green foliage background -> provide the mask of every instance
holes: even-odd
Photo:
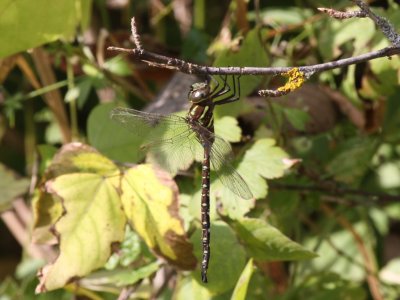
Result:
[[[0,270],[15,249],[3,236],[18,235],[7,217],[18,213],[17,198],[22,195],[34,214],[26,224],[25,232],[38,248],[32,252],[28,242],[22,241],[23,254],[8,272],[1,273],[0,299],[70,299],[76,296],[86,299],[115,299],[125,287],[132,286],[134,298],[188,299],[397,299],[400,294],[399,250],[400,200],[400,152],[399,57],[383,58],[358,65],[316,74],[298,91],[286,97],[271,99],[257,97],[256,89],[277,87],[285,83],[281,76],[241,76],[241,101],[216,109],[216,133],[231,143],[235,154],[234,166],[247,182],[254,196],[253,200],[238,199],[217,180],[213,180],[211,197],[212,241],[208,284],[201,284],[198,263],[201,257],[200,228],[200,171],[196,157],[190,157],[191,166],[174,177],[151,165],[151,156],[139,150],[143,139],[139,135],[125,130],[110,120],[109,111],[117,105],[145,110],[174,74],[169,70],[149,67],[128,56],[106,51],[108,45],[134,47],[129,41],[130,18],[135,15],[145,49],[213,66],[294,66],[315,64],[353,56],[386,47],[389,43],[370,19],[334,20],[317,12],[316,7],[349,8],[350,1],[260,1],[260,11],[255,10],[254,2],[194,0],[185,18],[176,14],[176,1],[162,1],[162,6],[152,6],[149,1],[137,1],[118,7],[111,1],[0,0],[0,210],[3,219]],[[400,28],[400,10],[395,1],[372,1],[374,11]],[[70,280],[79,278],[78,286]]]

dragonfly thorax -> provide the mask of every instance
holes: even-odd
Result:
[[[198,104],[209,99],[210,93],[210,87],[208,83],[206,82],[202,82],[198,83],[191,84],[191,88],[188,95],[189,102]]]

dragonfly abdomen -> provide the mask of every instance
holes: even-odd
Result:
[[[202,280],[205,284],[207,281],[207,272],[210,256],[210,219],[209,215],[210,207],[210,199],[209,195],[210,191],[210,148],[205,146],[204,151],[204,155],[202,165],[202,173],[201,212],[202,238],[202,243],[203,253],[201,265],[201,270]]]

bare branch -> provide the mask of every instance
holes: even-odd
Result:
[[[329,15],[330,16],[336,19],[343,20],[343,19],[356,18],[363,18],[367,17],[367,14],[364,12],[360,10],[356,11],[347,11],[345,12],[332,9],[328,8],[318,8],[318,10]]]
[[[394,27],[386,18],[382,17],[379,16],[372,12],[368,5],[363,1],[361,0],[353,0],[357,6],[359,6],[362,12],[372,19],[382,32],[388,39],[391,42],[393,46],[398,47],[400,46],[400,35],[396,32]]]
[[[208,74],[213,75],[217,74],[238,75],[264,75],[268,74],[275,75],[285,73],[294,68],[292,67],[213,67],[195,64],[180,59],[169,57],[151,52],[144,49],[130,49],[115,47],[108,47],[108,50],[126,53],[130,54],[147,63],[150,65],[165,68],[172,69],[190,74]],[[338,60],[319,64],[298,67],[299,71],[306,73],[312,73],[330,70],[347,66],[383,57],[388,57],[400,54],[400,46],[396,47],[388,47],[357,56]]]
[[[143,49],[142,46],[139,34],[138,35],[135,19],[136,18],[132,17],[131,22],[131,27],[132,39],[136,47],[136,49],[140,50]]]
[[[297,80],[301,77],[289,79],[287,84],[275,90],[263,90],[259,91],[259,95],[278,97],[289,93],[300,86],[304,80],[308,78],[315,73],[344,67],[364,62],[383,57],[389,57],[400,54],[400,37],[395,31],[393,26],[388,20],[373,13],[365,2],[361,0],[351,0],[360,7],[360,11],[343,12],[325,8],[319,8],[319,10],[326,13],[335,18],[342,19],[356,17],[368,17],[373,20],[391,42],[392,46],[353,57],[338,60],[319,64],[296,67],[213,67],[196,64],[191,63],[187,61],[158,54],[147,50],[142,47],[140,39],[134,18],[132,18],[131,24],[132,38],[136,47],[135,49],[130,49],[115,47],[108,47],[107,50],[131,54],[135,57],[151,66],[176,70],[184,73],[193,74],[214,75],[218,74],[235,75],[264,75],[268,74],[275,75],[279,74],[283,75],[288,74],[293,70],[297,70],[302,77],[302,80]]]

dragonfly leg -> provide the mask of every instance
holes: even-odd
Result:
[[[219,86],[219,81],[217,80],[212,76],[208,74],[207,77],[207,84],[211,85],[211,80],[214,84],[214,88],[211,90],[210,95],[211,95],[217,91]]]
[[[211,91],[210,96],[213,98],[215,98],[223,95],[229,92],[230,90],[230,88],[228,84],[227,83],[227,76],[225,73],[225,76],[221,75],[219,75],[219,76],[224,84],[223,85],[222,87],[218,89],[219,85],[219,83],[214,77],[213,79],[218,83],[215,88]]]
[[[215,102],[215,105],[219,105],[234,102],[238,100],[239,100],[241,92],[240,89],[240,75],[236,77],[233,75],[232,74],[233,82],[233,93]]]

